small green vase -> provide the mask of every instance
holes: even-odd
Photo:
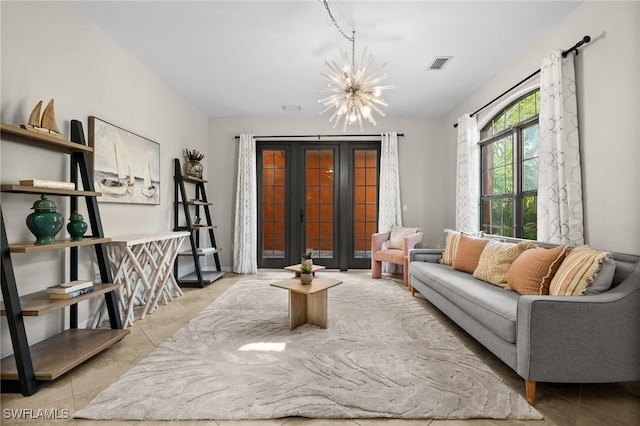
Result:
[[[32,208],[34,212],[28,215],[26,219],[26,224],[29,230],[33,233],[36,238],[36,245],[52,244],[56,242],[55,237],[62,228],[64,223],[62,215],[57,212],[57,208],[54,202],[48,199],[47,195],[43,194],[40,200],[36,201]]]
[[[71,216],[67,225],[67,230],[74,241],[82,240],[84,235],[86,232],[88,227],[87,223],[83,220],[83,216],[77,212],[73,212]]]

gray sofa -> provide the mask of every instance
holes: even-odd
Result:
[[[595,295],[567,296],[541,296],[521,295],[476,279],[472,275],[438,263],[443,250],[415,249],[409,253],[409,280],[412,291],[417,291],[510,367],[525,380],[526,399],[532,406],[535,402],[536,382],[580,383],[602,383],[640,380],[640,256],[613,253],[616,266],[612,287],[607,292]]]

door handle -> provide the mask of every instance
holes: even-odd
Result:
[[[304,223],[304,220],[305,214],[303,209],[300,209],[300,223]]]

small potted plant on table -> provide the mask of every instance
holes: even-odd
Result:
[[[313,254],[311,250],[312,249],[307,249],[307,251],[302,253],[301,256],[301,264],[302,266],[307,265],[312,266],[313,264]]]
[[[302,265],[301,270],[301,274],[300,276],[302,285],[303,284],[311,284],[312,280],[313,280],[312,267],[311,265]]]

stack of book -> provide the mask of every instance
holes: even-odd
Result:
[[[94,282],[90,281],[74,281],[66,283],[60,284],[46,288],[50,299],[68,299],[80,296],[91,292],[95,290]]]
[[[56,181],[37,179],[31,179],[29,180],[20,180],[20,185],[25,186],[40,187],[44,188],[63,189],[75,190],[75,183],[71,182],[60,181]]]

